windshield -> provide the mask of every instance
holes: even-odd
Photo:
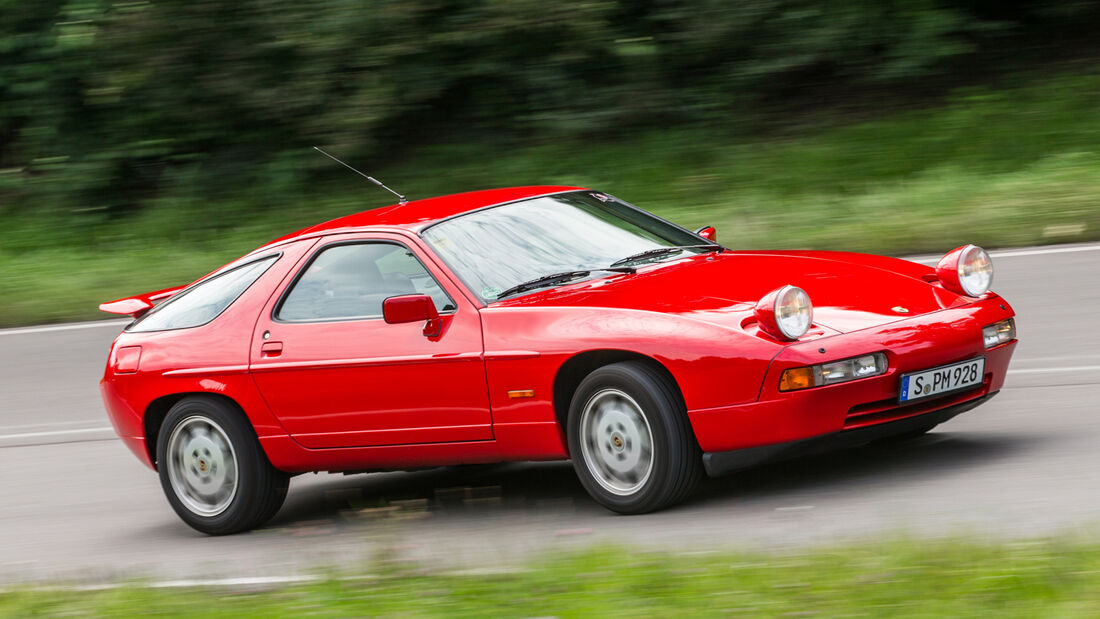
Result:
[[[705,251],[694,247],[706,242],[698,236],[603,194],[591,192],[573,192],[530,199],[472,212],[429,227],[421,235],[472,291],[488,302],[502,297],[511,287],[552,274],[589,269],[594,276],[602,275],[598,270],[631,256],[662,247],[689,246],[684,249],[637,257],[638,263]]]

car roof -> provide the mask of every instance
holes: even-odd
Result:
[[[391,205],[341,217],[303,229],[268,243],[266,247],[303,238],[339,232],[352,232],[370,229],[401,228],[415,233],[436,222],[482,208],[533,197],[583,189],[578,187],[546,185],[493,189],[454,194],[417,200],[411,200],[404,204]]]

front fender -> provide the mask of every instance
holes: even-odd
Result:
[[[632,309],[572,307],[531,308],[525,307],[482,309],[482,316],[490,397],[494,405],[494,421],[515,421],[512,402],[502,401],[498,410],[499,395],[507,396],[508,390],[529,389],[549,395],[558,368],[573,355],[594,350],[620,350],[652,358],[661,363],[677,381],[689,410],[756,401],[770,360],[782,349],[781,345],[750,336],[735,329],[687,317]],[[552,403],[533,413],[536,419],[553,419]],[[528,411],[521,418],[529,420],[532,412]]]

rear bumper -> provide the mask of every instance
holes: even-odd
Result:
[[[997,392],[993,391],[976,398],[934,411],[877,424],[843,430],[802,440],[727,451],[704,453],[703,460],[707,475],[717,476],[771,461],[780,460],[827,451],[856,447],[880,439],[895,436],[942,423],[991,399]]]

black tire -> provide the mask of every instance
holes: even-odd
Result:
[[[282,505],[289,487],[289,475],[274,468],[268,460],[250,423],[241,411],[231,404],[215,398],[197,396],[183,399],[172,407],[162,423],[157,440],[157,466],[162,488],[171,506],[183,521],[196,530],[211,535],[227,535],[255,528],[273,517]],[[218,490],[218,494],[201,494],[204,489]],[[169,458],[170,444],[175,452],[174,460]],[[183,460],[185,451],[189,460]]]
[[[687,418],[684,404],[675,383],[663,373],[644,362],[628,361],[604,366],[592,372],[579,385],[572,398],[567,424],[567,435],[574,469],[586,491],[600,504],[615,512],[630,514],[651,512],[681,501],[692,491],[702,475],[701,453]],[[626,472],[609,471],[617,457],[624,462],[645,461],[644,450],[633,451],[632,438],[645,437],[646,428],[651,436],[650,463],[647,474],[642,474],[643,467]],[[644,424],[625,428],[612,417],[625,415],[644,418]],[[590,428],[586,439],[581,423]],[[601,408],[601,402],[607,402],[606,408]]]

